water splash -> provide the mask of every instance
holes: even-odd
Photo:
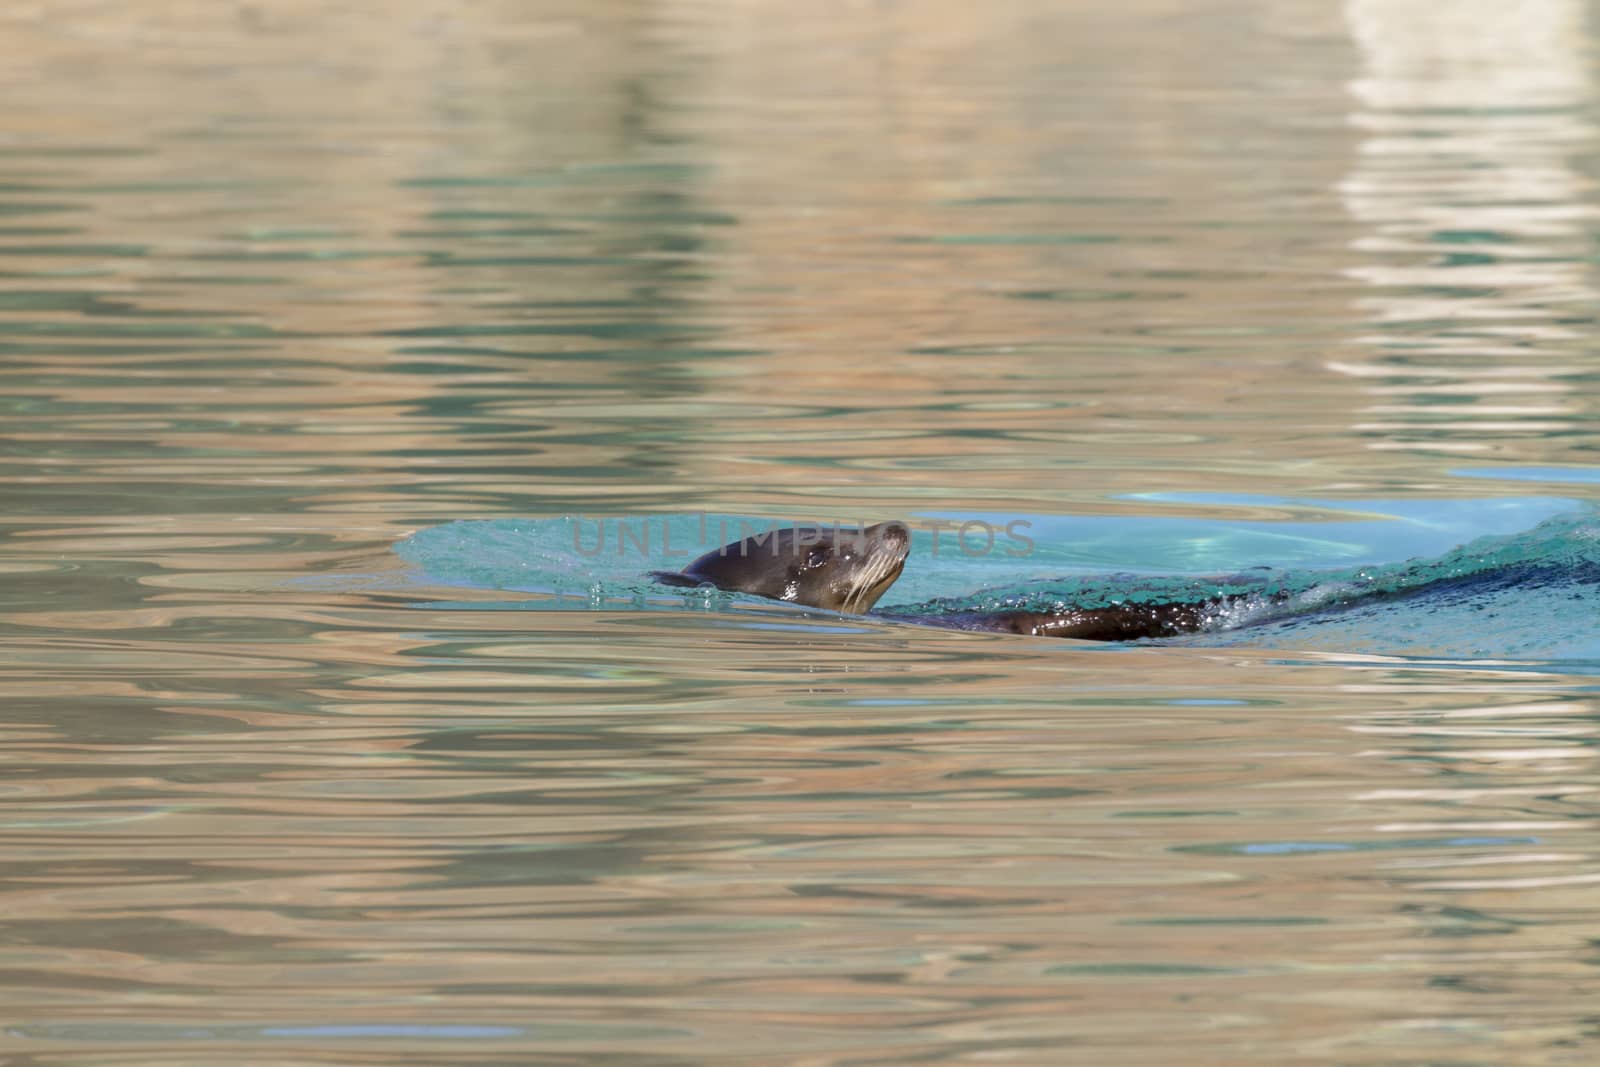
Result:
[[[1221,578],[1129,575],[1082,577],[985,589],[966,597],[937,598],[896,610],[905,614],[931,616],[949,613],[1016,610],[1049,612],[1071,606],[1100,607],[1129,603],[1166,603],[1235,597],[1215,612],[1204,633],[1168,640],[1173,643],[1267,647],[1449,658],[1559,659],[1600,663],[1600,516],[1585,512],[1552,518],[1523,533],[1479,538],[1437,557],[1378,566],[1314,570],[1261,568]]]

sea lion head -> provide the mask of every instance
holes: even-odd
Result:
[[[700,557],[678,574],[656,572],[651,576],[664,583],[681,586],[710,584],[727,591],[742,592],[855,615],[869,610],[901,574],[910,547],[910,532],[902,522],[884,522],[860,529],[832,527],[800,527],[771,531],[742,539]]]

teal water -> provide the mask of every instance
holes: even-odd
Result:
[[[1206,632],[1175,643],[1439,657],[1562,663],[1568,670],[1600,670],[1600,520],[1574,500],[1540,499],[1345,503],[1240,498],[1213,502],[1315,513],[1315,520],[1263,522],[1187,519],[943,514],[899,517],[913,529],[912,555],[904,575],[879,603],[883,613],[934,621],[947,614],[1017,610],[1044,612],[1131,602],[1166,603],[1240,597]],[[649,578],[729,542],[797,523],[769,517],[722,515],[665,515],[466,521],[429,528],[396,545],[399,555],[418,569],[412,580],[542,594],[497,605],[534,610],[687,610],[773,606],[760,598],[667,589]],[[1533,527],[1510,533],[1494,533],[1553,514]],[[831,623],[830,612],[798,612]]]
[[[1595,520],[1600,388],[1596,351],[1597,85],[1594,12],[1577,0],[1184,4],[1160,0],[892,4],[583,0],[104,4],[39,0],[0,6],[0,504],[0,1061],[22,1067],[895,1065],[1588,1066],[1597,1053]],[[915,608],[1176,592],[1236,581],[1292,586],[1291,607],[1179,640],[1111,646],[959,632],[658,588],[640,577],[700,536],[700,518],[1029,524],[977,554],[923,530],[887,605]],[[569,518],[625,520],[653,539],[591,553]]]

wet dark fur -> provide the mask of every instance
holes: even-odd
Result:
[[[1101,641],[1125,641],[1190,633],[1203,629],[1233,598],[1216,598],[1198,602],[1121,605],[1103,608],[1073,608],[1055,612],[1007,611],[953,613],[934,616],[905,616],[883,612],[882,617],[919,624],[971,631],[1004,632],[1035,636]]]

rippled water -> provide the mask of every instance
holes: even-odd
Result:
[[[0,132],[0,568],[5,574],[0,802],[0,1059],[20,1065],[445,1064],[1591,1064],[1599,1052],[1594,522],[1600,367],[1595,354],[1596,68],[1591,12],[1576,0],[1190,5],[1162,2],[853,4],[669,3],[124,4],[46,0],[0,8],[7,118]],[[636,583],[645,558],[564,547],[573,515],[687,523],[701,516],[1031,521],[1039,550],[1025,562],[917,547],[895,594],[906,604],[1065,580],[1074,592],[1271,568],[1354,583],[1494,557],[1481,582],[1162,645],[1098,645],[929,629],[718,598],[660,598]]]

